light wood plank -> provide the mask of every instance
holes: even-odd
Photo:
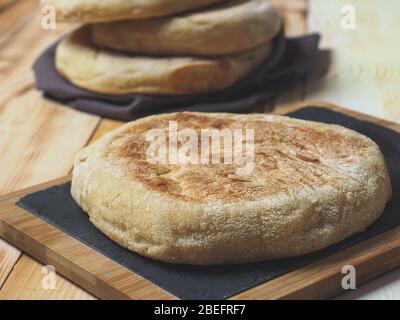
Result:
[[[0,292],[0,300],[13,300],[18,299],[37,300],[41,299],[52,300],[62,299],[71,300],[94,300],[93,296],[80,289],[67,280],[63,277],[57,274],[54,275],[55,287],[53,288],[45,287],[50,283],[45,280],[51,277],[43,267],[44,266],[26,255],[23,255],[16,265],[13,271]]]
[[[4,240],[0,239],[0,287],[1,289],[8,276],[12,270],[15,264],[18,260],[21,254],[21,252],[17,249],[5,242]]]
[[[14,34],[23,28],[24,24],[28,21],[30,16],[35,14],[35,12],[37,5],[37,1],[33,0],[26,0],[24,1],[14,0],[12,6],[3,7],[0,11],[0,48],[4,46],[5,40],[10,38],[11,35]]]
[[[25,6],[19,10],[13,11],[15,6],[0,15],[5,18],[5,24],[1,19],[0,28],[2,28],[0,39],[0,58],[1,56],[0,73],[2,76],[0,79],[0,87],[3,91],[3,85],[7,83],[9,77],[13,77],[14,74],[23,70],[30,73],[31,66],[39,54],[49,45],[55,41],[62,35],[76,26],[70,25],[59,24],[56,30],[44,30],[41,26],[41,18],[40,11],[37,7],[37,2],[30,0],[26,0]],[[19,4],[15,8],[20,8]]]
[[[14,98],[8,103],[0,108],[0,165],[2,172],[0,179],[0,194],[3,194],[66,175],[71,169],[75,155],[89,140],[98,122],[98,118],[86,114],[80,113],[68,108],[57,106],[41,98],[40,94],[33,90]]]
[[[0,114],[0,149],[3,155],[0,159],[0,165],[4,171],[0,177],[0,193],[4,193],[41,182],[64,175],[70,171],[75,153],[86,144],[99,120],[62,107],[57,108],[52,104],[46,104],[36,92],[32,91],[13,100]],[[0,242],[0,251],[6,255],[0,261],[1,276],[6,277],[13,267],[12,262],[16,262],[20,252],[5,242]],[[25,285],[29,286],[29,280],[23,287],[18,287],[21,292],[25,292]],[[42,108],[30,108],[39,102]],[[61,290],[56,292],[63,295],[66,290]],[[70,284],[72,290],[75,286]],[[18,286],[19,282],[12,286]],[[13,281],[13,277],[8,281]]]
[[[116,129],[124,124],[124,122],[108,119],[103,119],[96,130],[89,143],[90,144],[96,141],[101,138],[108,133]]]
[[[378,0],[361,1],[353,0],[337,0],[333,1],[311,0],[310,5],[309,26],[311,31],[320,32],[323,40],[322,47],[332,49],[332,65],[329,73],[323,81],[317,81],[308,85],[307,92],[307,99],[322,100],[344,106],[356,110],[393,121],[400,121],[400,91],[397,86],[400,81],[400,46],[396,45],[398,41],[397,31],[400,27],[400,2],[396,0],[387,0],[384,5]],[[342,21],[345,16],[342,11],[345,5],[351,5],[356,11],[356,26],[355,30],[343,28]]]
[[[98,124],[99,117],[84,114],[43,99],[40,93],[34,89],[34,79],[31,69],[32,64],[41,51],[74,26],[59,25],[56,31],[45,31],[41,27],[37,0],[20,0],[0,13],[0,164],[2,171],[0,177],[0,195],[21,188],[66,175],[71,170],[73,158],[77,151],[87,143]],[[20,254],[20,251],[1,241],[0,246],[2,257],[0,262],[1,282],[8,277],[9,286],[15,287],[23,293],[25,286],[29,287],[29,278],[25,284],[14,283],[15,277],[9,275]]]

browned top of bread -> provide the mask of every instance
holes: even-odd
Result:
[[[336,126],[313,123],[281,117],[263,116],[235,116],[225,115],[219,116],[203,114],[181,113],[147,118],[126,126],[117,134],[111,137],[104,149],[104,157],[114,163],[118,163],[121,169],[131,178],[140,181],[148,188],[171,197],[192,201],[202,201],[219,200],[226,201],[255,200],[283,193],[287,194],[304,187],[316,187],[327,186],[339,187],[349,179],[353,179],[354,169],[361,165],[362,159],[367,157],[372,148],[376,148],[375,144],[369,139],[355,132]],[[235,174],[236,164],[223,164],[223,152],[221,152],[221,164],[191,164],[183,166],[179,164],[150,164],[145,157],[150,142],[146,141],[146,132],[155,128],[162,128],[167,132],[170,121],[177,121],[178,129],[193,128],[200,133],[200,129],[209,128],[221,130],[226,129],[254,129],[255,157],[255,167],[251,177],[240,177]],[[169,139],[166,134],[168,144]]]

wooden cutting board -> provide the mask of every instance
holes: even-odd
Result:
[[[176,297],[96,251],[15,205],[18,200],[25,195],[67,182],[71,177],[66,177],[0,197],[0,236],[42,262],[55,267],[58,272],[96,296],[103,299],[176,299]],[[331,297],[342,292],[341,282],[343,277],[342,268],[346,265],[353,265],[357,271],[357,285],[397,267],[400,266],[400,226],[387,232],[314,263],[234,296],[232,299],[318,299]],[[344,113],[356,118],[369,121],[396,131],[400,132],[400,125],[386,121],[339,108],[335,106],[316,102],[307,102],[278,109],[275,113],[280,114],[294,111],[310,105],[323,107]]]

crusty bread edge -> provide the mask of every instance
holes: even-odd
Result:
[[[160,74],[154,74],[144,67],[140,58],[130,57],[115,53],[110,53],[105,56],[102,63],[98,62],[98,51],[90,42],[89,28],[85,27],[76,31],[59,44],[56,50],[55,65],[58,72],[76,86],[95,92],[106,94],[117,95],[139,93],[146,94],[181,95],[213,92],[225,89],[231,86],[254,70],[259,64],[269,56],[272,51],[272,44],[265,44],[251,51],[228,56],[210,59],[204,58],[188,58],[180,57],[168,59],[156,59],[152,62]],[[137,70],[135,75],[131,73],[132,64],[136,65]],[[148,66],[150,58],[145,58]],[[117,70],[109,69],[113,66]],[[75,38],[71,41],[71,37]]]

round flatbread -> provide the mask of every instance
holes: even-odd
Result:
[[[95,92],[115,95],[136,93],[151,94],[192,94],[212,92],[224,89],[234,84],[252,71],[266,59],[271,51],[272,44],[266,44],[244,53],[216,58],[194,58],[188,57],[162,58],[133,55],[128,55],[109,50],[98,48],[91,43],[90,36],[90,29],[84,27],[73,33],[61,42],[56,51],[56,67],[59,73],[63,75],[71,82],[77,86]]]
[[[105,0],[41,0],[42,5],[52,5],[56,10],[57,20],[63,22],[70,22],[89,23],[113,21],[131,19],[140,19],[165,16],[210,5],[225,0]]]
[[[340,126],[299,120],[279,116],[185,113],[175,113],[148,117],[127,124],[84,149],[77,155],[73,171],[72,196],[89,215],[92,222],[110,238],[125,247],[147,257],[168,262],[201,265],[248,262],[303,255],[326,247],[364,230],[381,215],[387,202],[391,197],[391,185],[383,156],[378,146],[370,139],[356,132]],[[211,165],[210,154],[203,156],[204,146],[200,132],[205,129],[211,129],[228,138],[219,144],[209,143],[213,155],[230,150],[240,159],[251,159],[250,144],[254,140],[253,169],[239,174],[237,168],[250,168],[251,160],[229,162],[229,156]],[[187,149],[180,150],[187,144],[199,147],[202,156],[187,163],[175,160],[170,154],[187,154]],[[164,151],[164,161],[154,162],[153,154],[161,155]],[[246,145],[234,137],[240,136],[237,130],[245,137]],[[168,146],[178,146],[175,153]],[[253,140],[250,132],[244,130],[254,130]],[[154,141],[161,144],[154,149]]]
[[[202,10],[192,12],[177,16],[139,21],[125,21],[112,23],[96,24],[92,26],[92,35],[94,43],[100,46],[128,52],[161,55],[225,55],[250,50],[270,41],[277,35],[281,28],[281,20],[277,12],[264,0],[239,0],[218,5]]]

